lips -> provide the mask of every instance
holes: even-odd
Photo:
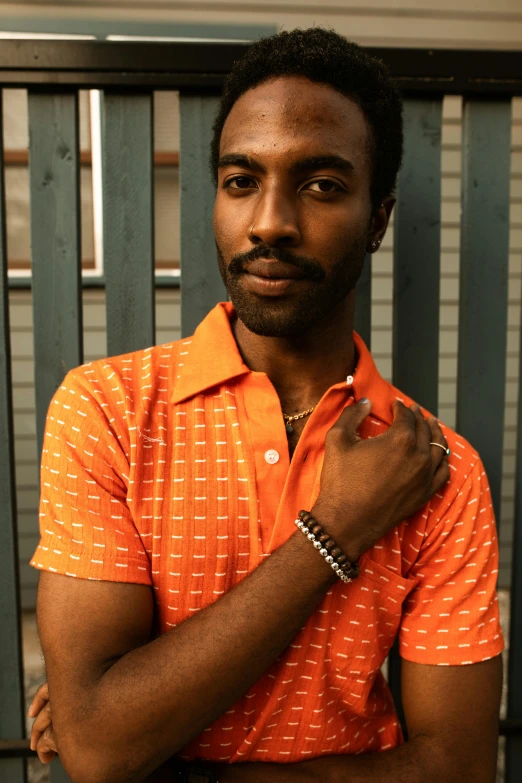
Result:
[[[243,277],[245,287],[254,294],[264,297],[276,297],[284,295],[296,288],[307,284],[311,282],[301,275],[297,276],[292,268],[290,273],[294,276],[289,276],[288,268],[282,269],[280,266],[277,270],[277,275],[287,275],[283,277],[276,276],[275,269],[266,270],[266,268],[260,270],[265,274],[254,273],[249,268],[248,272]],[[270,271],[271,275],[267,275],[267,271]]]
[[[271,262],[267,261],[259,260],[248,264],[244,271],[248,274],[256,276],[258,278],[263,278],[271,280],[288,280],[301,279],[305,276],[302,271],[291,265],[276,261]]]

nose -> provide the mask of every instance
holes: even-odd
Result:
[[[263,243],[270,246],[284,245],[297,246],[300,241],[300,234],[297,211],[290,198],[279,189],[272,188],[263,194],[252,218],[252,222],[248,229],[250,240],[255,244]]]

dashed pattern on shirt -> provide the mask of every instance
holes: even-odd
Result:
[[[41,540],[31,563],[38,568],[75,577],[144,584],[154,589],[159,633],[166,633],[231,590],[292,534],[297,509],[311,506],[318,493],[326,433],[346,406],[365,395],[372,399],[372,412],[359,432],[363,438],[379,436],[390,425],[389,410],[395,397],[411,402],[377,375],[371,356],[356,334],[359,364],[351,386],[337,385],[327,392],[311,416],[290,464],[279,400],[266,375],[246,372],[230,329],[230,304],[214,309],[192,338],[88,364],[69,373],[50,404],[42,453],[40,518]],[[403,658],[420,663],[457,666],[489,659],[503,649],[495,588],[498,563],[498,545],[490,492],[482,463],[469,444],[449,429],[442,428],[452,451],[450,484],[416,515],[393,530],[362,557],[360,578],[349,584],[335,584],[284,652],[238,702],[184,749],[181,756],[233,762],[251,760],[291,762],[322,755],[387,750],[403,741],[389,690],[380,669],[397,635]],[[279,462],[269,466],[263,458],[267,446],[278,451]],[[223,361],[215,360],[217,344]]]

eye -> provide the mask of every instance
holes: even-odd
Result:
[[[307,189],[312,189],[312,186],[317,186],[317,188],[312,190],[313,192],[320,193],[332,193],[341,191],[341,187],[335,182],[331,180],[327,179],[320,179],[312,182],[307,185]]]
[[[244,175],[238,175],[227,180],[224,184],[224,188],[235,190],[245,190],[250,188],[254,182],[253,179]],[[235,185],[232,184],[235,183]]]

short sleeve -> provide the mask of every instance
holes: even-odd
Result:
[[[499,620],[499,610],[496,586],[498,571],[498,545],[495,520],[488,481],[481,460],[476,460],[455,499],[426,534],[417,560],[408,574],[419,582],[406,601],[399,633],[400,653],[402,657],[413,662],[443,665],[461,665],[484,661],[497,655],[505,648]]]
[[[39,518],[40,542],[30,563],[36,568],[80,578],[152,585],[150,564],[126,501],[128,488],[129,464],[119,438],[104,412],[103,396],[96,396],[92,383],[79,367],[68,374],[52,399],[47,414],[41,461]]]

